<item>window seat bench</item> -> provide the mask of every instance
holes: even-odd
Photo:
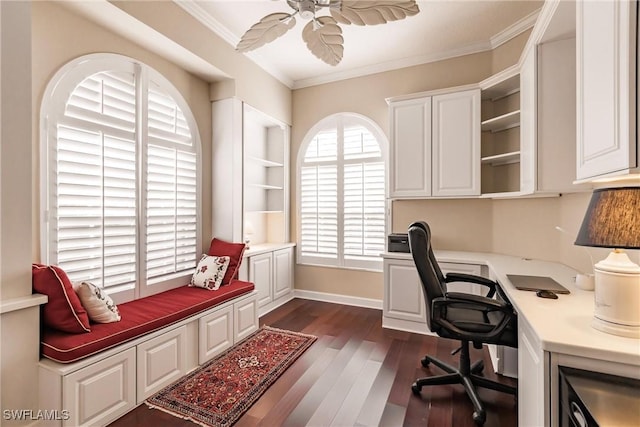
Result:
[[[134,408],[151,395],[249,335],[258,328],[257,293],[252,283],[236,280],[216,291],[184,286],[154,295],[118,305],[122,320],[118,322],[91,325],[91,333],[73,334],[43,329],[41,341],[42,357],[39,364],[40,409],[55,410],[59,417],[43,425],[68,426],[105,425]]]

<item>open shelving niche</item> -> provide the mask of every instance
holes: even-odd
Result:
[[[512,67],[481,83],[481,191],[482,197],[505,197],[517,195],[520,191],[520,76],[516,67]]]
[[[243,114],[244,168],[243,217],[243,236],[249,238],[253,244],[276,243],[288,242],[287,224],[288,200],[288,164],[289,142],[288,127],[284,124],[269,117],[248,105],[244,103]]]

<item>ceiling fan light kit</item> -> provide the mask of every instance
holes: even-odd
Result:
[[[338,24],[351,25],[375,25],[403,19],[418,13],[419,9],[415,0],[386,0],[382,1],[366,0],[286,0],[287,4],[293,9],[294,13],[274,13],[264,17],[245,32],[235,49],[241,52],[247,52],[258,48],[274,40],[283,35],[296,24],[295,14],[309,21],[303,29],[302,36],[310,52],[326,63],[335,66],[340,62],[343,56],[343,43],[342,30]],[[316,16],[316,12],[328,7],[331,16]]]

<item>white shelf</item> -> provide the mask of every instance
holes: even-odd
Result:
[[[500,116],[483,121],[481,125],[481,130],[483,131],[498,132],[519,126],[520,120],[520,109]]]
[[[268,190],[283,190],[283,188],[282,186],[278,186],[265,184],[255,183],[250,183],[252,184],[248,184],[252,187]]]
[[[277,213],[282,213],[285,211],[279,210],[255,210],[247,209],[247,212],[250,213],[264,214]]]
[[[277,162],[257,157],[251,156],[249,156],[249,160],[260,165],[260,166],[267,167],[282,167],[285,165],[284,164]]]
[[[518,163],[520,160],[520,151],[515,151],[513,152],[503,153],[501,154],[484,157],[481,160],[482,164],[488,164],[492,166],[507,165],[505,164]]]

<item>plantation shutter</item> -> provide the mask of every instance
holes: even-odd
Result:
[[[198,246],[199,165],[195,124],[188,107],[173,86],[154,70],[120,56],[97,54],[61,70],[48,86],[43,103],[44,123],[42,160],[43,174],[43,217],[46,233],[43,262],[59,265],[68,275],[72,282],[89,281],[125,299],[153,293],[182,284],[195,267]]]
[[[377,257],[384,249],[385,191],[385,168],[380,147],[374,136],[364,126],[344,126],[344,135],[344,240],[343,247],[345,259],[345,265],[359,266],[359,261],[368,257]]]
[[[299,171],[300,189],[300,251],[302,262],[363,268],[378,268],[380,263],[379,254],[385,250],[385,165],[379,142],[366,127],[343,120],[334,121],[332,129],[319,131],[309,142]]]
[[[146,196],[146,277],[150,279],[195,268],[197,237],[197,213],[196,194],[197,190],[196,169],[196,156],[192,149],[192,138],[184,115],[174,100],[153,85],[148,92],[148,128]]]
[[[301,250],[303,255],[320,258],[317,262],[323,263],[322,259],[337,260],[338,238],[338,179],[336,162],[337,158],[337,133],[334,129],[318,133],[308,146],[304,159],[305,163],[301,170],[300,184],[301,188],[300,214],[301,218]]]
[[[49,213],[54,224],[51,234],[51,260],[66,271],[72,281],[87,280],[104,287],[132,284],[136,279],[136,143],[135,134],[136,112],[135,83],[133,72],[101,72],[88,77],[75,87],[56,126],[56,142],[53,155],[55,164],[53,192]]]

